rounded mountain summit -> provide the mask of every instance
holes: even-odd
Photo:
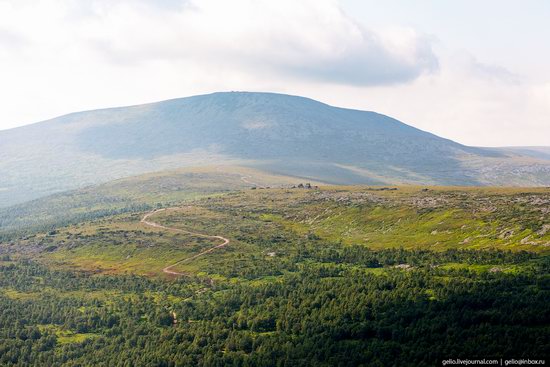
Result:
[[[142,173],[182,167],[226,164],[251,166],[270,172],[330,183],[341,184],[509,185],[522,186],[550,185],[550,160],[507,149],[469,147],[415,128],[387,116],[372,112],[334,107],[308,98],[273,93],[223,92],[140,105],[74,113],[23,127],[0,132],[0,206],[6,206],[56,192]]]

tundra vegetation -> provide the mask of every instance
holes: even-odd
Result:
[[[245,182],[249,189],[224,192],[213,190],[192,196],[148,201],[141,199],[148,207],[130,208],[89,218],[52,218],[48,229],[6,234],[0,248],[0,366],[50,365],[75,366],[372,366],[436,365],[446,358],[544,358],[550,345],[550,189],[396,187],[335,187],[279,184],[275,189]],[[143,216],[156,207],[172,208],[152,214],[149,219],[166,227],[229,238],[229,245],[173,267],[181,276],[165,274],[162,269],[219,244],[217,240],[142,224]]]

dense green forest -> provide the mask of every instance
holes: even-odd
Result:
[[[546,258],[533,262],[520,275],[485,273],[462,269],[441,269],[420,265],[414,272],[395,268],[381,273],[376,268],[349,266],[349,262],[362,263],[365,256],[374,258],[376,263],[397,262],[405,256],[424,264],[440,261],[439,257],[393,250],[377,255],[366,250],[344,255],[349,260],[338,264],[305,262],[294,272],[287,272],[276,281],[237,284],[219,283],[210,284],[186,277],[171,281],[155,280],[133,276],[97,276],[49,270],[37,264],[4,262],[0,269],[0,286],[6,291],[0,297],[0,365],[129,366],[233,366],[406,365],[435,365],[445,358],[460,356],[488,358],[515,357],[542,358],[549,345],[550,264]],[[494,261],[525,261],[525,255],[493,253]],[[459,256],[477,263],[476,255],[466,253]]]

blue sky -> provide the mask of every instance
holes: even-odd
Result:
[[[530,0],[439,1],[371,0],[164,0],[0,0],[0,97],[4,102],[0,112],[0,129],[15,127],[75,111],[140,103],[225,90],[271,91],[306,96],[339,106],[376,111],[390,115],[412,125],[465,144],[491,146],[522,145],[550,145],[550,44],[546,39],[550,32],[550,2]]]
[[[543,0],[463,0],[457,1],[423,0],[410,1],[402,0],[385,0],[382,7],[380,1],[372,0],[342,0],[342,7],[361,23],[374,27],[382,27],[389,24],[397,24],[414,28],[425,34],[430,34],[449,47],[468,51],[488,63],[500,65],[534,78],[541,77],[548,78],[550,73],[548,66],[550,62],[550,48],[547,43],[550,32],[550,2]]]

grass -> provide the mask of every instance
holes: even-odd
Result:
[[[110,216],[116,213],[146,210],[161,206],[168,206],[207,197],[214,197],[225,193],[255,186],[286,186],[294,184],[299,180],[295,178],[266,173],[256,169],[234,166],[213,166],[209,167],[192,167],[178,170],[157,172],[113,181],[100,185],[56,194],[7,208],[0,208],[0,240],[16,238],[25,235],[30,235],[72,223],[84,222],[92,219]]]
[[[522,272],[526,268],[526,264],[519,265],[513,264],[503,266],[498,264],[476,264],[454,263],[448,263],[440,266],[441,269],[446,270],[465,270],[472,271],[478,273],[497,272],[501,272],[505,274],[518,274]]]
[[[58,345],[61,345],[75,343],[80,343],[88,339],[93,338],[99,337],[101,335],[94,333],[79,333],[69,330],[62,329],[60,326],[51,324],[43,324],[37,326],[41,332],[49,332],[55,334]]]
[[[285,228],[303,235],[312,232],[324,239],[331,241],[340,241],[347,244],[364,244],[374,249],[393,248],[417,249],[422,248],[441,250],[452,248],[475,249],[499,248],[504,249],[534,251],[548,253],[550,242],[548,234],[540,235],[535,228],[528,228],[533,224],[542,224],[540,208],[527,207],[518,220],[507,205],[507,196],[497,196],[492,198],[497,205],[495,212],[474,211],[477,197],[469,197],[471,207],[461,208],[462,204],[458,205],[456,198],[446,195],[447,191],[442,191],[430,196],[442,199],[455,199],[434,207],[423,207],[411,204],[412,197],[398,192],[392,196],[386,193],[379,196],[387,200],[383,203],[366,204],[362,203],[343,205],[313,203],[304,205],[301,211],[292,216],[288,211],[280,214],[266,213],[259,217],[266,222],[274,222],[282,224]],[[471,189],[465,192],[481,193]],[[509,190],[502,190],[508,194]]]
[[[152,220],[167,226],[212,235],[222,235],[232,240],[228,246],[175,267],[175,271],[223,280],[238,277],[237,282],[246,281],[246,274],[258,273],[260,269],[278,268],[296,249],[296,244],[306,241],[322,246],[323,243],[340,243],[345,246],[360,245],[375,250],[391,248],[442,250],[452,249],[529,251],[547,255],[550,250],[550,230],[544,233],[541,229],[550,222],[547,211],[550,200],[550,189],[488,188],[425,188],[406,186],[394,191],[381,191],[376,187],[322,187],[317,190],[293,189],[266,189],[246,190],[211,196],[184,203],[177,209],[156,213]],[[217,240],[147,227],[139,222],[144,213],[129,213],[104,218],[61,228],[53,234],[41,234],[18,243],[18,248],[33,248],[32,257],[55,267],[114,274],[126,273],[164,277],[163,268],[218,244]],[[477,269],[462,263],[463,268],[479,271],[490,271],[491,265],[484,265]],[[499,269],[504,272],[521,271],[513,267]],[[268,276],[279,276],[274,269]],[[448,269],[459,265],[447,264]]]
[[[23,292],[13,289],[8,289],[2,289],[0,290],[0,294],[4,296],[13,300],[25,301],[30,300],[36,299],[39,297],[41,297],[41,293],[37,292]]]

